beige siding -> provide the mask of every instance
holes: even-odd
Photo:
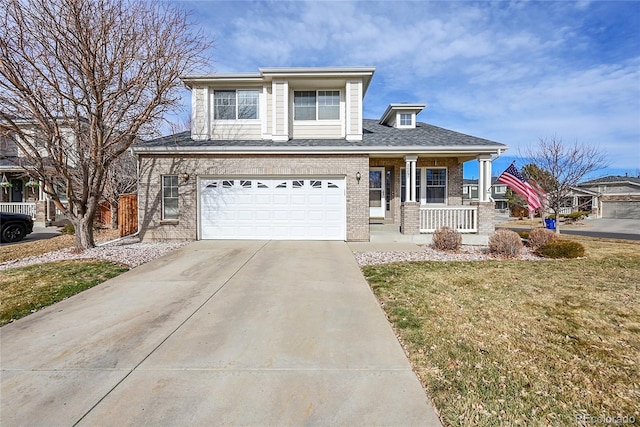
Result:
[[[273,134],[273,98],[272,87],[268,86],[267,89],[267,94],[265,102],[266,102],[266,117],[262,118],[262,120],[266,120],[266,128],[269,135]]]
[[[192,90],[192,138],[198,140],[206,139],[209,137],[208,132],[208,103],[209,99],[208,94],[209,92],[207,87],[194,87]]]
[[[348,93],[350,109],[347,113],[350,117],[350,129],[348,129],[348,134],[358,134],[362,133],[361,124],[362,119],[361,117],[362,103],[362,99],[360,94],[360,90],[362,86],[362,82],[355,82],[349,86],[352,88],[349,94]]]
[[[267,156],[242,156],[238,155],[218,156],[195,155],[170,157],[140,155],[139,209],[142,240],[192,240],[197,238],[198,226],[198,201],[197,186],[198,176],[224,175],[229,176],[346,176],[346,215],[347,241],[369,241],[369,225],[368,186],[364,179],[360,184],[356,180],[355,175],[358,170],[364,177],[368,177],[368,157],[364,155],[324,156],[320,155],[302,156],[283,156],[279,155]],[[161,217],[161,176],[168,174],[180,174],[187,170],[191,176],[188,181],[179,178],[179,219],[175,221],[163,221]]]
[[[274,113],[275,117],[275,122],[273,131],[273,135],[276,136],[288,135],[288,119],[286,113],[287,92],[288,90],[286,82],[274,82],[273,92],[273,99],[275,99],[275,109]]]
[[[292,137],[296,139],[338,139],[343,137],[342,132],[342,126],[340,123],[334,124],[326,124],[319,121],[312,124],[300,124],[294,121],[293,128],[293,133]]]
[[[214,121],[212,124],[211,134],[212,139],[217,139],[232,140],[236,139],[245,140],[257,140],[261,139],[261,125],[260,121],[254,121],[248,122],[236,121],[232,123],[223,123]]]

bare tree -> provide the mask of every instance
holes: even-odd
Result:
[[[110,166],[138,138],[153,135],[166,113],[177,110],[180,102],[180,75],[199,71],[206,63],[205,53],[209,45],[202,33],[193,28],[183,10],[166,2],[152,0],[140,1],[114,0],[0,0],[0,89],[0,129],[11,135],[23,155],[34,168],[32,174],[44,184],[44,190],[76,228],[76,246],[81,249],[94,246],[92,226]]]
[[[575,186],[588,174],[601,169],[607,166],[606,155],[600,148],[587,144],[582,144],[577,141],[570,143],[564,143],[561,138],[555,137],[549,138],[541,138],[536,146],[530,146],[525,149],[524,156],[531,161],[528,170],[529,178],[533,178],[546,191],[550,210],[559,218],[560,210],[564,198],[571,192],[571,188]],[[556,233],[561,232],[557,221],[556,222]]]

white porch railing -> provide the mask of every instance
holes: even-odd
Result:
[[[36,203],[20,203],[16,202],[16,203],[9,202],[9,203],[4,202],[0,204],[0,212],[17,213],[30,215],[34,220],[36,216]]]
[[[444,226],[451,228],[461,233],[476,233],[478,230],[478,218],[476,206],[453,206],[431,207],[420,206],[420,233],[432,233]]]

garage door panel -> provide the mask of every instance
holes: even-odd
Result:
[[[200,211],[201,239],[304,239],[345,240],[346,218],[345,180],[336,178],[273,178],[263,177],[250,179],[221,179],[209,178],[201,180],[201,196]]]

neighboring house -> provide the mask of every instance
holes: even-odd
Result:
[[[21,151],[9,132],[0,133],[0,211],[7,212],[28,214],[38,223],[49,225],[55,221],[64,219],[63,213],[57,210],[53,202],[47,194],[43,191],[41,183],[35,180],[30,176],[29,171],[33,171],[34,167],[29,161],[28,157]],[[101,203],[98,209],[97,221],[108,223],[111,219],[109,204]],[[34,124],[31,119],[13,119],[23,129],[33,129]],[[65,185],[60,182],[56,189],[58,196],[62,203],[66,203]],[[29,142],[46,158],[46,151],[35,137]],[[72,141],[73,134],[69,127],[63,129],[66,141]],[[73,161],[71,152],[76,150],[66,149],[65,153],[70,156],[69,163]],[[55,173],[52,166],[51,173]],[[37,134],[33,130],[33,135]]]
[[[492,159],[506,150],[506,145],[419,122],[416,116],[425,108],[423,104],[390,104],[379,120],[363,119],[363,100],[375,71],[372,67],[346,68],[261,68],[258,73],[197,75],[182,77],[192,94],[192,130],[135,145],[133,149],[139,160],[139,201],[140,232],[142,239],[299,239],[369,241],[370,222],[394,223],[403,234],[430,233],[445,225],[469,233],[490,234],[494,229],[494,206],[486,191],[490,185]],[[463,206],[462,181],[463,162],[479,161],[481,198],[471,206]]]
[[[590,211],[598,217],[605,218],[636,219],[640,219],[640,177],[618,176],[607,176],[578,184],[566,198],[565,210],[573,212],[578,211]]]
[[[28,214],[35,220],[42,223],[50,222],[55,216],[55,208],[41,188],[40,183],[30,178],[27,172],[31,167],[12,139],[4,135],[0,135],[0,211],[7,212]]]
[[[491,177],[491,198],[495,203],[495,209],[503,214],[509,211],[509,204],[506,195],[507,186],[500,183],[496,183],[498,177]],[[472,202],[476,202],[479,200],[478,185],[478,179],[463,179],[463,204],[469,204]]]

